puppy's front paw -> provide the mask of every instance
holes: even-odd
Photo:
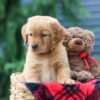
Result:
[[[72,85],[76,83],[75,82],[73,79],[62,79],[58,81],[59,83],[64,84]]]

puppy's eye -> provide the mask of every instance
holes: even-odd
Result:
[[[41,37],[44,37],[49,36],[47,34],[43,34],[42,32]]]
[[[32,33],[31,33],[28,35],[32,36]]]

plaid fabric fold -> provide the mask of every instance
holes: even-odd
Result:
[[[97,79],[96,79],[89,81],[85,83],[76,82],[76,84],[74,85],[67,85],[56,83],[40,83],[42,84],[34,83],[25,83],[26,87],[30,90],[35,97],[36,100],[100,100],[100,78],[99,78]]]

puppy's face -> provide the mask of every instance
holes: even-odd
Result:
[[[57,20],[51,17],[45,16],[37,16],[29,18],[27,23],[23,26],[22,31],[22,35],[24,39],[25,42],[28,43],[29,47],[35,52],[40,53],[47,53],[57,46],[58,43],[61,42],[61,41],[64,37],[64,29]]]

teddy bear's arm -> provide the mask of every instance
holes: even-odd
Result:
[[[91,70],[90,70],[92,74],[93,74],[95,78],[100,77],[100,64],[98,63],[99,64],[95,64],[92,60],[88,60],[90,65]]]
[[[94,77],[91,72],[85,71],[81,71],[79,72],[78,72],[77,76],[77,80],[83,82],[85,82],[89,80],[94,78]]]
[[[77,74],[79,74],[75,71],[72,71],[71,69],[71,78],[75,80],[77,80]]]
[[[95,78],[96,78],[100,77],[100,65],[96,67],[93,67],[91,70],[91,71]]]

